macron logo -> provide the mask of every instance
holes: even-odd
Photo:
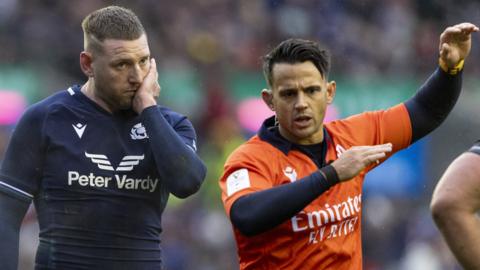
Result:
[[[140,155],[134,155],[124,156],[116,169],[113,167],[107,156],[100,154],[90,154],[86,152],[85,151],[85,156],[90,159],[93,163],[97,164],[98,168],[105,170],[112,171],[132,171],[135,165],[138,165],[140,161],[144,159],[144,155],[138,156]]]
[[[78,123],[74,125],[72,123],[72,125],[75,131],[79,138],[81,138],[84,132],[87,125],[85,124]]]

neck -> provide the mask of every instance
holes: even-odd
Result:
[[[111,106],[108,105],[101,97],[97,95],[97,90],[96,92],[95,84],[92,78],[89,78],[87,82],[81,87],[81,92],[86,96],[97,104],[102,108],[108,112],[111,113],[114,111]]]
[[[317,144],[323,142],[324,138],[323,128],[323,124],[320,128],[320,131],[313,135],[308,137],[309,138],[297,138],[292,134],[288,133],[280,124],[279,127],[279,133],[286,139],[291,142],[295,144],[302,145],[308,145]]]

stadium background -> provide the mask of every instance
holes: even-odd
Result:
[[[326,0],[322,1],[304,0],[222,0],[106,1],[92,0],[54,1],[0,0],[0,163],[15,122],[26,106],[72,84],[82,83],[85,79],[79,68],[78,57],[83,45],[80,23],[82,18],[92,10],[110,4],[117,4],[130,8],[139,15],[148,33],[152,54],[157,59],[162,89],[160,102],[188,116],[197,128],[199,152],[210,170],[200,193],[186,200],[170,199],[163,221],[163,248],[167,269],[174,270],[192,269],[213,270],[237,269],[235,247],[230,225],[223,212],[217,182],[225,157],[238,145],[253,134],[259,123],[269,113],[258,99],[260,91],[265,85],[262,75],[260,57],[279,41],[289,37],[316,39],[331,50],[333,62],[330,78],[337,81],[337,97],[329,112],[328,119],[343,117],[366,110],[385,108],[407,99],[436,67],[439,35],[446,26],[466,21],[480,24],[480,2],[473,0]],[[404,152],[395,156],[376,170],[367,178],[364,193],[363,242],[365,269],[404,269],[411,270],[458,269],[430,217],[428,205],[436,181],[451,160],[480,137],[480,63],[480,36],[476,33],[473,38],[473,48],[466,65],[462,95],[453,112],[439,129]],[[22,228],[20,269],[31,269],[37,238],[38,227],[33,209],[26,217]]]

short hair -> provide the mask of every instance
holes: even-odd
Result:
[[[84,35],[84,50],[97,50],[101,51],[102,49],[101,43],[106,39],[133,40],[140,38],[145,32],[144,28],[138,17],[131,10],[117,6],[110,6],[96,10],[86,16],[82,22],[82,27]]]
[[[265,78],[269,86],[271,87],[273,83],[273,77],[272,73],[273,67],[276,63],[290,63],[288,64],[302,63],[310,60],[315,66],[323,77],[323,78],[327,80],[330,67],[330,57],[328,51],[324,49],[322,49],[318,43],[313,41],[301,39],[289,39],[282,42],[278,45],[266,55],[263,58],[263,70]]]

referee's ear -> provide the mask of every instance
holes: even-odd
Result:
[[[331,81],[327,83],[327,104],[331,104],[333,102],[336,92],[336,83],[335,81]]]
[[[266,105],[273,111],[275,111],[274,105],[273,102],[273,95],[272,90],[268,89],[263,89],[261,93],[262,94],[262,98]]]
[[[81,69],[86,76],[89,77],[89,78],[94,76],[92,65],[92,57],[91,53],[86,51],[82,51],[80,54],[80,65]]]

